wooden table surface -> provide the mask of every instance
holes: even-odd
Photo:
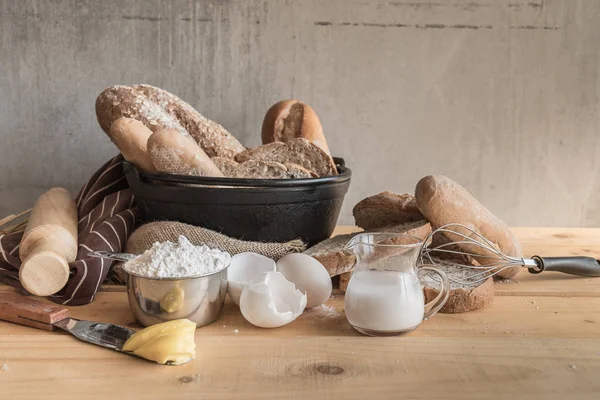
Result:
[[[600,279],[573,277],[550,272],[538,276],[523,272],[511,283],[496,283],[496,296],[490,307],[469,313],[452,315],[439,314],[405,336],[390,338],[372,338],[359,335],[349,325],[344,316],[342,295],[333,295],[325,308],[310,309],[288,326],[271,330],[258,329],[246,322],[235,305],[228,301],[223,314],[217,322],[196,331],[197,358],[189,364],[178,367],[162,366],[80,342],[67,334],[40,331],[0,321],[0,399],[36,398],[55,399],[97,397],[159,399],[208,399],[212,398],[261,399],[269,398],[338,399],[486,399],[491,398],[600,399]],[[536,228],[514,228],[528,255],[587,255],[600,258],[600,229]],[[129,311],[125,294],[121,288],[105,287],[91,305],[70,308],[73,317],[136,326]],[[0,291],[13,290],[1,286]]]

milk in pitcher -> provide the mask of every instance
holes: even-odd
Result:
[[[424,315],[424,299],[422,287],[416,275],[400,271],[374,270],[356,270],[349,283],[345,296],[345,310],[346,316],[351,325],[360,330],[386,332],[400,332],[414,329],[422,322]]]

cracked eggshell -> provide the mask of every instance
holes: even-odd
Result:
[[[228,269],[228,283],[227,291],[234,304],[239,305],[242,292],[246,285],[253,279],[262,273],[270,271],[275,271],[276,267],[275,261],[269,258],[259,254],[251,252],[245,252],[234,255],[231,259],[230,265]]]
[[[243,290],[240,300],[240,309],[245,319],[249,322],[256,326],[264,328],[276,328],[287,324],[293,321],[302,313],[306,306],[307,298],[306,294],[297,289],[294,284],[285,279],[281,273],[274,271],[269,271],[261,274],[248,283]]]
[[[332,292],[332,283],[328,272],[320,262],[313,258],[307,255],[299,253],[293,253],[280,258],[276,265],[277,270],[283,274],[287,280],[294,283],[299,290],[307,292],[307,308],[318,306],[325,303],[330,297]]]

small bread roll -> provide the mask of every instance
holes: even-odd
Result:
[[[223,177],[223,173],[218,168],[191,136],[185,136],[173,129],[159,129],[149,137],[147,145],[149,155],[156,170],[160,172],[171,174],[203,176]]]
[[[114,121],[110,126],[109,135],[113,142],[120,151],[125,159],[135,165],[138,170],[146,172],[154,172],[156,171],[147,151],[147,142],[152,133],[142,122],[131,118],[122,117]]]
[[[323,131],[319,118],[313,109],[309,106],[297,100],[285,100],[277,103],[270,108],[265,115],[262,127],[262,143],[267,144],[273,142],[286,142],[295,138],[305,138],[322,149],[326,153],[331,156]]]

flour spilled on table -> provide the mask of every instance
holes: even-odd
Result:
[[[315,314],[316,317],[322,320],[329,319],[333,319],[338,318],[341,314],[332,307],[323,304],[323,305],[318,306],[311,309]]]

